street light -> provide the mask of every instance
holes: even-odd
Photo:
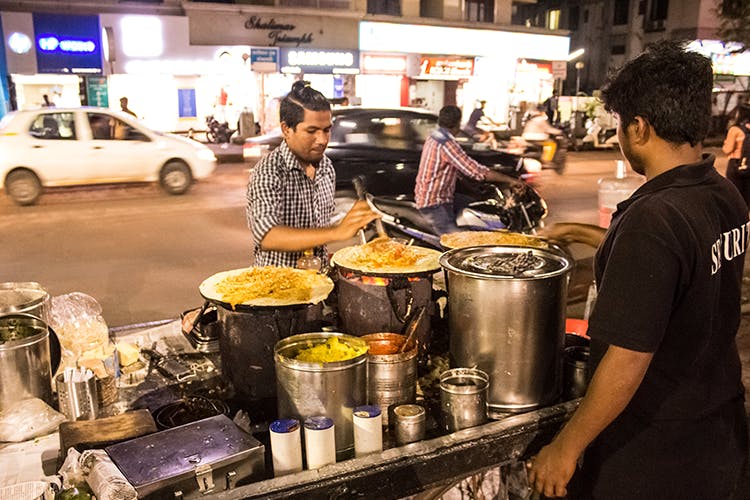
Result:
[[[571,120],[572,126],[572,130],[575,131],[577,125],[578,105],[578,96],[580,88],[580,70],[584,68],[584,61],[579,61],[575,63],[576,75],[576,87],[574,99],[573,111],[573,115]]]
[[[585,49],[581,48],[578,49],[568,54],[567,58],[565,59],[569,62],[572,61],[577,58],[581,56],[585,51]]]
[[[576,75],[576,98],[578,94],[580,89],[580,70],[584,68],[584,66],[585,66],[583,61],[579,61],[575,63]]]

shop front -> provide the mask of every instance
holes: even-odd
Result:
[[[424,107],[436,113],[443,105],[454,104],[461,107],[466,119],[480,99],[486,101],[485,113],[500,122],[510,121],[511,111],[518,108],[521,102],[540,102],[551,92],[552,80],[548,73],[538,72],[531,77],[524,65],[530,60],[540,61],[551,66],[551,61],[564,60],[568,55],[569,37],[559,35],[439,26],[415,25],[362,21],[360,25],[359,49],[365,53],[371,51],[383,54],[408,54],[417,58],[418,65],[407,65],[408,87],[408,104]],[[363,102],[370,97],[362,93]]]
[[[256,108],[257,83],[252,71],[250,57],[251,47],[247,45],[192,46],[188,36],[188,21],[187,17],[103,14],[101,18],[102,28],[110,34],[111,54],[107,64],[109,105],[119,109],[119,99],[127,96],[130,108],[146,123],[157,130],[183,132],[205,130],[207,116],[213,116],[220,121],[227,121],[232,129],[236,128],[241,112],[253,112]]]
[[[97,82],[103,73],[103,43],[98,15],[66,15],[35,13],[2,12],[2,27],[7,65],[7,80],[9,84],[9,109],[24,109],[50,105],[61,106],[79,106],[89,78]]]
[[[297,8],[292,16],[289,11],[259,6],[250,14],[231,6],[207,5],[192,3],[184,5],[189,23],[190,45],[195,47],[225,44],[249,45],[254,50],[273,49],[278,50],[278,69],[255,71],[253,91],[256,104],[257,116],[263,131],[268,131],[277,126],[278,101],[288,93],[294,80],[304,79],[330,99],[354,98],[355,94],[355,75],[359,73],[359,53],[357,49],[358,19],[350,12],[329,12],[324,16],[316,9]]]

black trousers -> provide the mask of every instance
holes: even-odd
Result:
[[[621,415],[593,442],[584,455],[582,468],[577,471],[569,486],[569,499],[640,500],[675,500],[696,499],[719,500],[729,499],[744,500],[746,492],[736,491],[745,469],[748,455],[748,436],[747,419],[742,398],[728,403],[712,414],[702,418],[653,422],[647,422],[635,416]]]

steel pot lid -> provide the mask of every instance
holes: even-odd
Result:
[[[477,246],[452,250],[443,254],[440,259],[441,266],[446,270],[472,277],[484,279],[542,279],[554,277],[568,272],[572,266],[572,261],[562,254],[539,248],[504,246]]]
[[[49,299],[49,294],[39,283],[33,282],[5,282],[0,284],[0,314],[5,314],[26,311],[38,306]]]

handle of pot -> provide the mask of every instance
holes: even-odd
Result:
[[[412,286],[408,279],[402,276],[396,278],[390,279],[386,288],[386,293],[390,303],[393,312],[397,320],[401,323],[405,323],[407,319],[411,314],[414,301]],[[396,291],[404,289],[407,298],[406,305],[404,312],[402,314],[399,310],[396,294]]]
[[[58,369],[61,362],[61,358],[62,354],[61,345],[58,337],[56,333],[52,328],[48,326],[49,338],[50,355],[51,369],[51,375],[54,377]]]
[[[196,324],[200,324],[200,322],[207,310],[212,304],[207,299],[203,304],[198,313],[195,317],[193,321],[189,323],[189,329],[185,330],[185,325],[184,323],[180,326],[187,335],[194,329]]]

